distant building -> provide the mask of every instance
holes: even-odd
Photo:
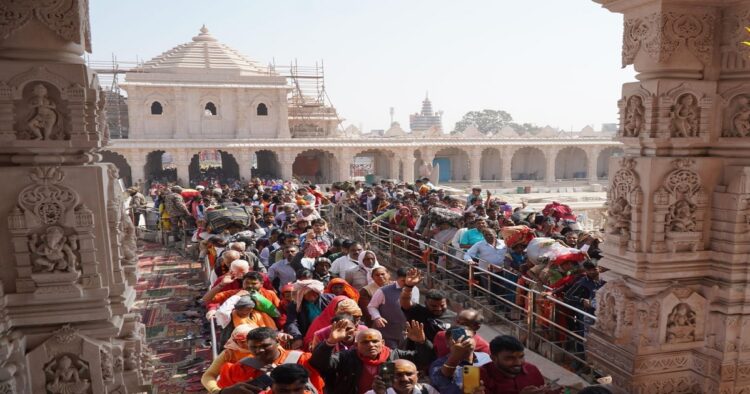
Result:
[[[410,115],[410,128],[412,132],[419,131],[425,131],[429,129],[433,126],[436,126],[439,131],[442,131],[442,126],[441,115],[433,112],[433,111],[431,102],[427,96],[422,103],[422,107],[421,112]]]
[[[618,124],[616,123],[603,123],[601,129],[601,131],[606,132],[617,132],[618,130]]]

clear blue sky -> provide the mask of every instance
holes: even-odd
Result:
[[[408,115],[419,110],[427,90],[435,109],[444,111],[444,126],[448,131],[468,111],[488,108],[507,110],[516,121],[577,130],[589,124],[613,123],[617,121],[617,103],[622,82],[634,80],[632,67],[620,69],[622,26],[622,15],[611,13],[590,0],[490,0],[486,1],[400,0],[300,0],[296,1],[216,0],[210,2],[193,0],[95,0],[90,3],[92,22],[93,60],[109,60],[113,53],[122,60],[149,59],[179,44],[190,41],[204,23],[219,40],[262,64],[275,60],[284,65],[296,58],[302,64],[312,64],[321,59],[325,62],[327,92],[345,122],[366,129],[383,129],[389,126],[389,107],[395,107],[395,119],[408,129]]]

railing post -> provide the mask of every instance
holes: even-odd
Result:
[[[469,297],[473,299],[474,295],[474,268],[473,264],[468,264],[468,285]],[[446,265],[447,267],[447,262]]]
[[[527,291],[527,329],[526,348],[533,349],[532,345],[532,341],[531,337],[535,329],[535,323],[536,319],[534,315],[535,306],[536,300],[536,294],[532,291]]]

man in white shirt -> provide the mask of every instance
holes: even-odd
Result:
[[[296,281],[296,271],[291,267],[291,262],[299,250],[297,246],[290,245],[285,247],[283,252],[284,254],[284,259],[278,261],[270,267],[267,274],[272,283],[277,279],[279,280],[277,289],[279,289],[287,284],[292,283]]]
[[[488,270],[490,265],[495,266],[494,271],[498,271],[503,265],[507,249],[504,241],[498,240],[495,231],[489,228],[484,228],[482,233],[484,240],[476,243],[466,252],[464,257],[465,261],[472,263],[474,258],[480,259],[478,264],[480,269]]]
[[[338,258],[333,262],[329,271],[333,276],[338,277],[343,277],[344,273],[358,266],[358,257],[360,253],[364,250],[362,246],[358,241],[354,241],[349,248],[346,255],[342,256]]]

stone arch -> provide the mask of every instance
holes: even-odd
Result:
[[[470,176],[470,156],[468,152],[460,148],[454,147],[448,147],[437,150],[432,163],[433,167],[443,165],[438,170],[437,177],[439,182],[461,182],[468,181]],[[445,168],[446,164],[450,168]]]
[[[157,150],[148,153],[146,156],[146,162],[144,166],[144,174],[147,184],[154,182],[159,182],[164,183],[177,181],[177,174],[176,167],[173,160],[170,155],[163,150]]]
[[[281,179],[281,167],[278,154],[271,150],[263,149],[255,152],[255,165],[252,171],[252,177],[259,177],[263,179]]]
[[[587,176],[587,164],[588,160],[587,153],[581,148],[573,146],[562,148],[557,154],[555,160],[555,179],[563,180],[580,179],[585,179]]]
[[[511,180],[527,180],[540,181],[545,179],[546,173],[546,163],[547,159],[544,153],[541,149],[533,147],[524,147],[515,151],[512,157],[511,164]]]
[[[498,181],[502,180],[502,168],[501,153],[498,148],[490,147],[484,149],[481,154],[480,167],[480,180]]]
[[[106,162],[114,164],[118,169],[120,177],[123,181],[126,187],[132,186],[134,181],[132,178],[132,170],[130,165],[125,157],[120,153],[107,150],[103,150],[98,152],[103,156],[101,162]]]
[[[210,149],[206,150],[202,150],[192,156],[188,169],[189,175],[189,181],[191,186],[196,185],[207,178],[218,179],[222,184],[231,182],[240,179],[239,165],[236,159],[231,153],[221,150],[215,150]],[[208,166],[202,164],[201,155],[206,155],[210,161]],[[216,152],[218,156],[211,157]]]
[[[599,154],[597,160],[597,172],[596,174],[599,179],[608,179],[609,171],[609,162],[612,157],[618,157],[623,156],[624,152],[623,148],[617,147],[609,147],[602,150]]]
[[[389,150],[380,148],[363,148],[353,154],[353,167],[352,176],[363,176],[372,175],[377,179],[390,178],[393,173],[392,169],[394,165],[393,160],[395,153]]]
[[[309,149],[303,151],[296,155],[295,159],[292,166],[292,173],[295,178],[299,180],[307,180],[315,184],[329,184],[333,182],[337,176],[337,168],[335,154],[327,150],[321,149]]]

